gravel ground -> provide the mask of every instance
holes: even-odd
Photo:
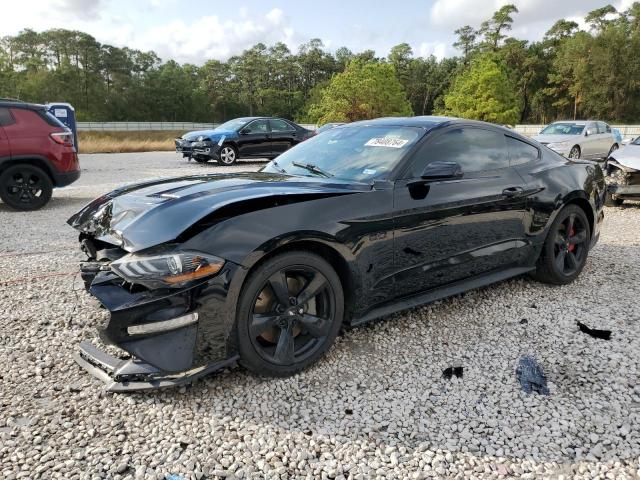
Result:
[[[550,287],[520,278],[393,316],[341,335],[327,357],[309,370],[288,379],[260,379],[239,368],[207,377],[186,388],[141,394],[120,395],[104,394],[99,383],[75,365],[71,358],[76,342],[93,336],[103,314],[94,300],[73,282],[80,255],[77,251],[76,234],[64,221],[86,202],[122,183],[150,177],[208,171],[257,169],[258,162],[227,168],[187,164],[172,153],[82,156],[83,176],[78,183],[56,192],[48,208],[28,214],[12,212],[0,203],[0,366],[0,478],[110,478],[114,479],[165,478],[172,474],[187,478],[372,478],[476,477],[499,478],[637,478],[640,474],[640,257],[640,203],[607,210],[603,234],[578,282],[564,287]],[[523,393],[513,373],[522,355],[534,356],[548,375],[550,396]],[[610,341],[593,338],[578,330],[576,321],[613,331]],[[443,379],[444,368],[463,366],[463,378]]]

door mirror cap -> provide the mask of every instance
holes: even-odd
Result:
[[[596,129],[594,128],[587,128],[585,131],[585,137],[595,134],[596,134]]]
[[[463,174],[461,166],[457,162],[435,161],[427,165],[420,178],[427,180],[460,178]]]

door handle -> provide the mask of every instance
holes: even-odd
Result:
[[[511,198],[519,196],[523,194],[524,190],[522,187],[512,187],[505,189],[501,192],[504,197]]]

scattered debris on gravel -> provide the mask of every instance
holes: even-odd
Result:
[[[516,371],[516,375],[524,392],[528,394],[535,393],[543,395],[549,395],[549,390],[547,384],[547,379],[542,368],[538,363],[535,358],[528,356],[524,356],[520,358]]]
[[[582,323],[578,321],[577,324],[580,331],[589,335],[595,338],[606,340],[609,340],[612,332],[609,330],[605,330],[590,328]]]
[[[395,315],[369,325],[347,331],[319,364],[289,379],[264,379],[239,368],[216,374],[179,389],[128,395],[104,394],[100,383],[81,370],[70,358],[78,341],[93,338],[106,313],[67,273],[74,271],[82,258],[74,231],[65,224],[66,219],[90,200],[120,184],[150,177],[259,168],[256,162],[227,168],[189,164],[171,153],[80,156],[84,172],[78,183],[56,192],[44,211],[15,213],[0,204],[0,270],[2,280],[21,279],[0,287],[0,474],[1,479],[132,479],[291,478],[551,478],[634,478],[640,476],[640,244],[640,204],[628,202],[622,208],[607,208],[604,231],[580,278],[573,284],[557,288],[520,278]],[[544,367],[549,395],[525,394],[514,372],[522,357],[530,356]],[[613,331],[609,341],[598,341],[576,329],[576,320],[592,329]],[[446,368],[464,365],[464,376],[440,381]]]

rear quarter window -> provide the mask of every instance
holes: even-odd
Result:
[[[507,145],[510,159],[510,166],[521,165],[538,159],[540,152],[536,147],[512,137],[506,136]]]
[[[36,112],[45,122],[51,126],[59,127],[65,129],[67,128],[61,121],[49,112],[44,110],[37,110]]]
[[[7,108],[0,108],[0,126],[6,126],[11,125],[15,123],[15,120],[11,114],[10,110]]]

